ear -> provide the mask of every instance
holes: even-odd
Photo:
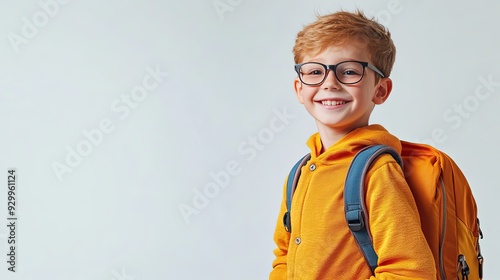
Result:
[[[377,88],[374,96],[372,100],[374,104],[378,105],[382,104],[386,101],[390,94],[392,90],[392,80],[389,78],[382,78],[377,86]]]
[[[295,78],[293,83],[294,89],[295,90],[298,101],[302,104],[304,104],[304,99],[302,95],[302,88],[303,86],[301,82],[298,77],[296,78]]]

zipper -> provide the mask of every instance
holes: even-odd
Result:
[[[480,249],[479,238],[478,240],[477,246],[478,248],[478,255],[477,257],[478,261],[478,265],[479,279],[482,279],[483,277],[483,267],[484,259],[481,253],[481,247]],[[483,234],[481,229],[480,226],[479,218],[478,217],[477,222],[479,230],[479,235],[480,239],[483,239]]]
[[[461,268],[462,280],[468,280],[468,276],[470,272],[469,266],[468,265],[465,259],[465,256],[461,254],[458,256],[458,260],[459,268],[460,270]]]
[[[439,249],[439,259],[441,278],[442,280],[446,280],[446,275],[445,271],[443,255],[445,238],[446,234],[447,212],[447,201],[446,190],[442,176],[440,176],[440,180],[442,189],[443,201],[443,222],[441,232],[440,244]]]

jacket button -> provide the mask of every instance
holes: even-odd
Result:
[[[298,237],[295,239],[295,242],[298,246],[301,242],[301,239],[302,238]]]
[[[316,165],[315,164],[311,164],[309,167],[310,171],[314,171],[316,169]]]

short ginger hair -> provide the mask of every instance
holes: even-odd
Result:
[[[296,64],[302,63],[305,55],[314,56],[333,46],[341,47],[355,40],[365,43],[370,58],[375,66],[382,71],[385,77],[389,77],[395,60],[396,49],[388,29],[373,19],[368,19],[359,9],[355,12],[340,11],[335,13],[321,16],[319,14],[316,21],[306,26],[298,33],[293,50],[294,58]]]

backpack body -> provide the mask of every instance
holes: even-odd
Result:
[[[359,152],[354,158],[349,169],[344,187],[344,205],[347,222],[366,260],[372,271],[376,268],[378,258],[371,242],[364,204],[365,177],[371,165],[380,154],[390,153],[403,168],[406,180],[414,197],[420,215],[422,230],[433,253],[437,272],[436,278],[441,280],[448,279],[467,279],[471,280],[482,279],[483,258],[480,251],[479,240],[482,235],[477,217],[477,206],[471,190],[465,177],[453,160],[444,153],[430,146],[401,141],[402,145],[401,156],[393,148],[381,145],[368,147]],[[288,178],[286,196],[288,210],[283,219],[286,230],[291,232],[290,216],[291,200],[300,175],[300,168],[310,159],[308,154],[293,167]]]
[[[423,231],[435,258],[438,279],[482,279],[482,269],[483,259],[479,245],[480,231],[477,213],[477,206],[471,189],[464,175],[452,159],[444,153],[430,146],[402,141],[402,155],[405,176],[415,199],[420,216]]]

